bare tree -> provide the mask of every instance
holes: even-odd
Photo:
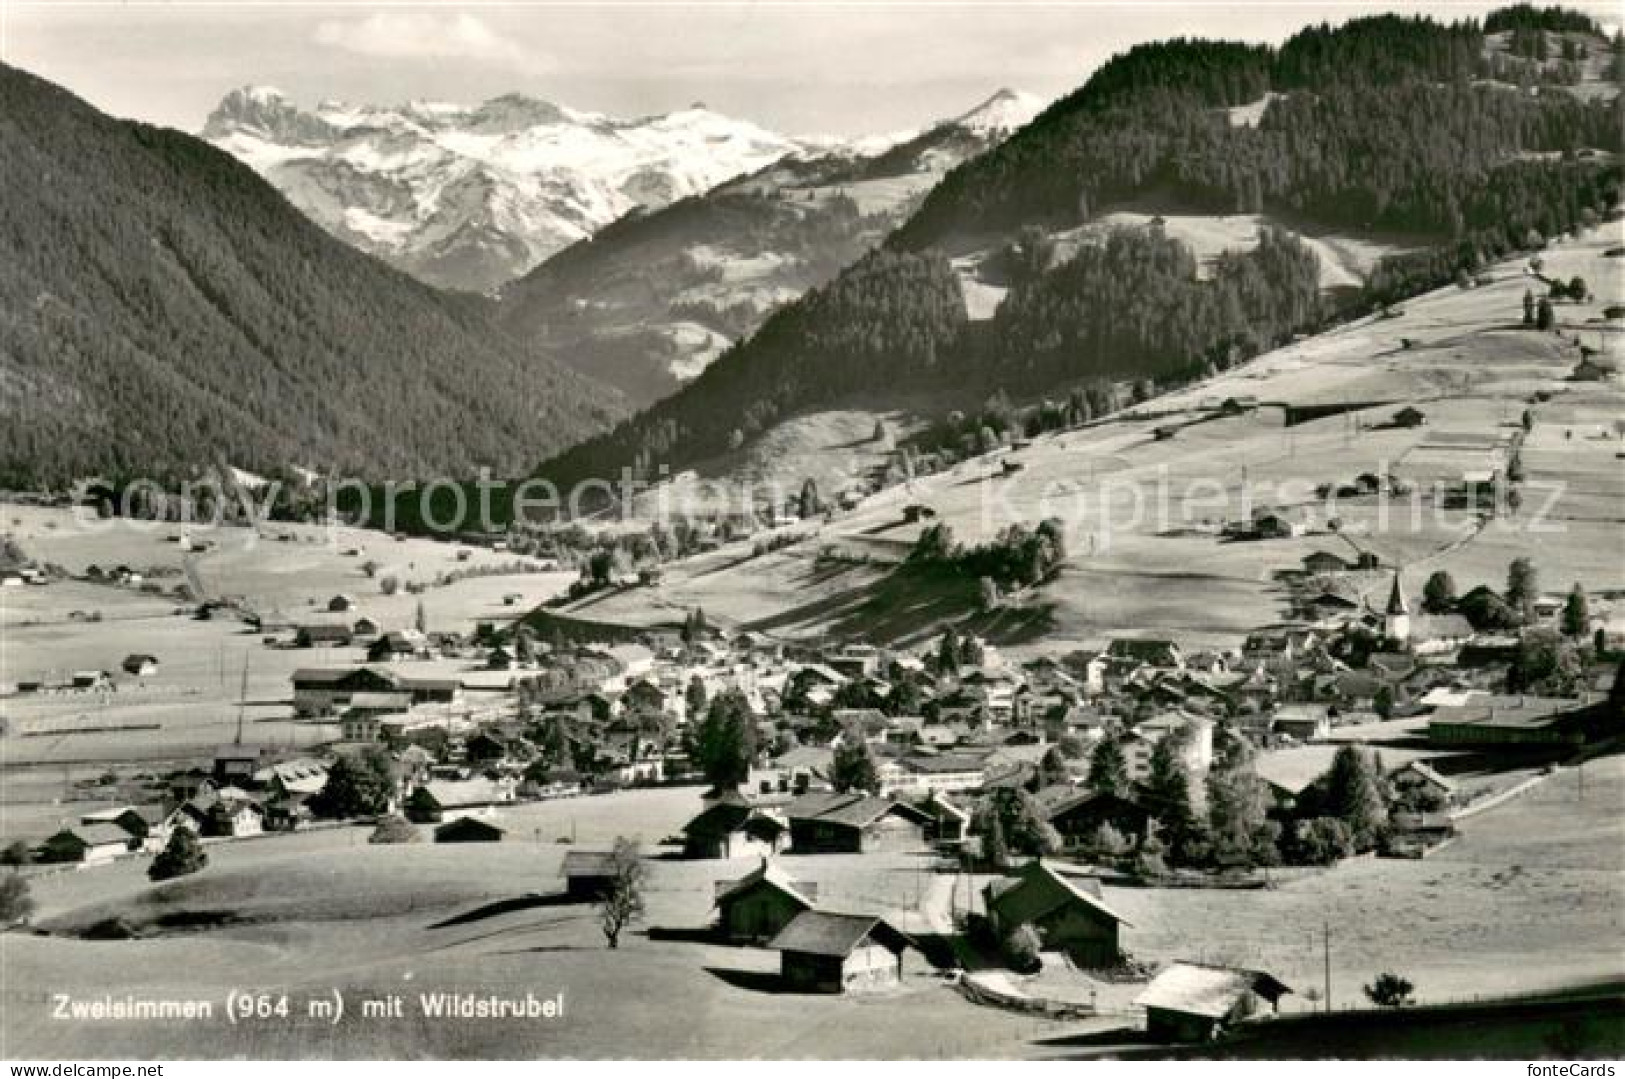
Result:
[[[641,917],[645,907],[643,893],[646,872],[637,841],[617,836],[612,852],[613,874],[611,882],[600,903],[600,923],[609,949],[616,949],[622,931]]]

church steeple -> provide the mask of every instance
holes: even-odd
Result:
[[[1401,571],[1396,568],[1385,613],[1384,626],[1385,636],[1393,640],[1406,641],[1410,634],[1410,618],[1409,607],[1405,595]]]

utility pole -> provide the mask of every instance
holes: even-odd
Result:
[[[1331,963],[1329,947],[1329,941],[1330,933],[1329,920],[1323,923],[1323,949],[1324,985],[1323,989],[1326,1013],[1330,1013],[1332,1009],[1331,988]]]

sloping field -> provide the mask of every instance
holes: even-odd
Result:
[[[1432,569],[1449,569],[1462,592],[1481,583],[1501,586],[1510,559],[1529,555],[1549,588],[1579,582],[1594,592],[1625,588],[1617,531],[1625,488],[1615,455],[1624,447],[1613,420],[1625,412],[1621,383],[1572,381],[1581,348],[1615,349],[1619,328],[1601,321],[1602,308],[1624,293],[1620,260],[1602,254],[1619,237],[1615,228],[1554,245],[1542,254],[1549,278],[1585,277],[1596,299],[1556,305],[1559,333],[1540,333],[1520,327],[1525,288],[1545,292],[1518,261],[1492,267],[1488,283],[1468,290],[1451,287],[1411,301],[1387,317],[1368,318],[1275,351],[1239,369],[1085,428],[1044,436],[1024,448],[965,462],[946,472],[882,491],[771,557],[749,560],[749,543],[689,565],[668,566],[663,584],[595,603],[593,618],[637,620],[647,608],[703,606],[709,616],[796,635],[844,629],[851,610],[884,602],[883,567],[895,563],[922,526],[902,520],[905,505],[928,505],[964,543],[987,541],[1007,525],[1056,517],[1065,525],[1069,557],[1057,580],[1022,598],[1021,626],[1043,625],[1042,639],[1011,638],[1037,649],[1095,645],[1118,633],[1163,632],[1191,644],[1234,646],[1248,627],[1281,618],[1289,609],[1281,577],[1314,550],[1375,553],[1385,565],[1403,565],[1414,590]],[[1449,494],[1469,472],[1507,468],[1507,449],[1526,409],[1533,411],[1521,507],[1485,517]],[[1226,542],[1218,527],[1263,506],[1288,511],[1303,533],[1274,541]],[[1395,475],[1412,487],[1404,497],[1321,500],[1317,487],[1348,482],[1362,472]],[[815,566],[820,550],[869,561],[861,570],[828,570],[838,601]],[[1397,428],[1390,419],[1406,403],[1427,413],[1425,426]],[[1256,399],[1258,409],[1221,417],[1217,406],[1228,397]],[[1330,415],[1287,426],[1288,409],[1329,407]],[[907,636],[929,631],[930,618],[893,621]],[[1367,593],[1387,583],[1377,575],[1349,582]],[[1022,466],[1009,476],[1000,473],[1006,459]]]

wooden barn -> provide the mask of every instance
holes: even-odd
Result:
[[[716,903],[719,913],[717,928],[728,939],[739,941],[765,941],[774,937],[802,912],[813,909],[817,896],[816,883],[795,881],[764,857],[757,869],[739,880],[716,882]]]
[[[567,894],[576,900],[591,901],[600,899],[612,890],[618,877],[614,856],[611,852],[571,851],[565,855],[561,871],[566,881]]]
[[[781,976],[787,987],[804,992],[839,993],[879,989],[897,985],[901,981],[904,953],[913,945],[911,940],[878,916],[808,910],[798,914],[767,946],[781,953]]]
[[[434,843],[500,842],[505,834],[503,829],[495,824],[472,817],[461,817],[434,828]]]
[[[1001,940],[1021,926],[1030,926],[1037,934],[1044,950],[1064,951],[1079,966],[1097,968],[1114,966],[1120,962],[1119,927],[1129,923],[1104,903],[1097,880],[1072,880],[1060,874],[1041,859],[1032,860],[1013,877],[993,882],[983,892],[988,919],[995,934]]]
[[[1280,997],[1292,990],[1268,973],[1246,969],[1179,961],[1160,973],[1134,1002],[1146,1010],[1147,1034],[1160,1041],[1201,1042],[1218,1039],[1227,1027],[1260,1011],[1264,1003],[1277,1008]]]
[[[807,795],[793,803],[786,811],[790,829],[792,850],[797,853],[854,853],[920,850],[926,846],[926,829],[934,823],[931,816],[913,805],[857,793],[821,793]]]
[[[755,856],[764,857],[778,852],[785,844],[787,828],[784,823],[750,805],[734,795],[707,808],[684,826],[684,857],[703,859],[728,859]]]

